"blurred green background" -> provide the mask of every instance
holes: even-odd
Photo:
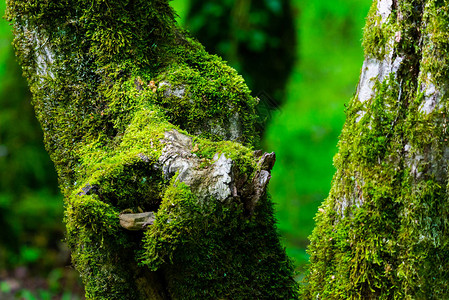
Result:
[[[354,93],[363,59],[363,51],[361,47],[362,30],[371,0],[214,0],[173,0],[172,4],[178,13],[180,22],[212,52],[220,54],[245,77],[254,95],[261,99],[259,131],[263,134],[262,146],[265,151],[276,151],[277,159],[270,185],[270,192],[276,205],[278,226],[288,253],[294,259],[300,280],[308,259],[306,248],[314,223],[313,219],[319,205],[327,196],[334,171],[332,159],[337,150],[336,145],[344,120],[344,105]],[[64,244],[63,206],[53,165],[43,147],[41,132],[30,103],[31,98],[13,54],[11,31],[5,19],[0,24],[0,299],[14,299],[12,295],[24,299],[80,299],[83,291],[76,273],[70,266],[69,252]],[[4,11],[6,3],[0,2],[0,10]]]

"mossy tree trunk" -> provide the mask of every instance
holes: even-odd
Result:
[[[316,218],[317,224],[311,239],[309,250],[311,257],[310,273],[307,278],[308,283],[304,291],[304,298],[311,299],[449,299],[449,238],[448,163],[449,156],[448,127],[448,104],[447,100],[449,43],[449,0],[379,0],[374,2],[368,17],[364,35],[365,60],[356,94],[347,107],[347,118],[339,143],[339,152],[333,161],[337,169],[329,197],[320,208]]]
[[[279,242],[271,202],[265,191],[274,161],[274,154],[263,154],[252,149],[258,143],[254,131],[256,99],[252,98],[242,78],[219,58],[209,54],[174,22],[174,14],[167,0],[67,0],[55,1],[33,0],[8,0],[8,16],[14,27],[16,50],[33,94],[33,103],[44,132],[45,143],[58,172],[61,189],[65,197],[67,236],[74,264],[82,276],[88,299],[287,299],[296,297],[297,289],[290,262]]]

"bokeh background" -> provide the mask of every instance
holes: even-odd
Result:
[[[295,263],[298,281],[302,278],[308,258],[306,251],[309,236],[314,228],[314,216],[320,203],[327,197],[334,171],[332,159],[337,150],[336,145],[345,118],[344,105],[354,94],[363,59],[361,43],[364,22],[372,0],[173,0],[172,4],[179,15],[178,20],[212,52],[221,55],[244,76],[254,95],[260,98],[260,123],[258,128],[262,136],[261,147],[266,151],[276,151],[277,159],[270,185],[270,192],[276,205],[279,232],[288,253]],[[32,99],[16,62],[11,44],[12,36],[7,22],[1,19],[0,24],[0,299],[83,299],[81,285],[76,273],[70,265],[70,255],[64,243],[63,202],[57,186],[57,180],[53,166],[43,147],[41,132],[30,103]],[[3,0],[0,4],[1,13],[6,9]]]

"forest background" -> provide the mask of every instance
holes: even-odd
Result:
[[[363,60],[361,41],[365,19],[371,4],[370,0],[291,0],[294,19],[296,52],[294,64],[287,80],[282,103],[273,105],[271,110],[263,116],[267,123],[261,147],[266,151],[276,151],[277,159],[269,189],[275,203],[279,230],[288,253],[294,261],[298,274],[298,281],[302,278],[308,258],[306,251],[309,236],[314,226],[314,216],[321,202],[327,197],[334,171],[332,159],[337,150],[336,146],[345,118],[344,105],[352,96],[355,90]],[[53,165],[43,147],[41,131],[30,103],[31,97],[14,56],[11,31],[6,20],[0,20],[0,296],[14,293],[26,299],[54,299],[55,294],[64,299],[76,299],[81,292],[77,275],[70,267],[69,252],[64,244],[63,201],[57,186],[57,180]],[[205,18],[187,19],[191,0],[173,0],[172,4],[179,15],[179,22],[189,29],[201,26],[208,26],[210,11],[204,10]],[[253,95],[271,99],[265,90],[253,90]],[[267,6],[275,7],[282,0],[258,0],[266,2]],[[274,82],[273,74],[263,74],[265,83]],[[5,3],[0,1],[0,11],[5,11]],[[225,11],[216,10],[217,18]],[[238,70],[242,66],[231,61]],[[269,59],[260,64],[270,64]]]

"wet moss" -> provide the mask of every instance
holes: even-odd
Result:
[[[425,32],[425,42],[428,46],[423,48],[423,75],[432,74],[432,78],[437,82],[434,83],[447,84],[448,72],[448,61],[447,57],[449,52],[449,38],[447,29],[449,25],[449,9],[446,1],[430,1],[427,5],[426,13],[423,17],[427,25]]]
[[[205,169],[216,153],[223,153],[234,161],[234,166],[251,179],[258,166],[252,149],[258,143],[254,128],[256,101],[240,76],[217,56],[211,55],[175,23],[174,14],[166,0],[98,0],[30,1],[8,0],[8,18],[13,23],[17,53],[32,91],[36,114],[43,128],[46,147],[57,169],[66,204],[67,241],[72,251],[73,263],[84,279],[87,299],[164,299],[169,297],[186,299],[211,298],[252,298],[256,293],[258,298],[295,298],[297,292],[291,264],[281,246],[276,232],[271,200],[267,197],[260,200],[251,218],[244,213],[244,199],[222,203],[214,199],[199,202],[187,186],[173,179],[163,177],[157,163],[164,147],[162,140],[166,132],[176,130],[192,138],[194,142],[192,152],[203,158]],[[145,232],[127,232],[119,226],[119,213],[127,209],[134,211],[157,211],[155,224]]]
[[[381,59],[385,56],[387,49],[386,49],[388,42],[393,34],[391,27],[386,24],[381,22],[381,16],[377,14],[377,8],[378,0],[372,2],[373,3],[368,14],[367,20],[364,29],[364,36],[362,44],[365,52],[365,56],[369,56]]]
[[[217,201],[199,202],[184,184],[172,180],[172,184],[166,191],[162,205],[157,214],[155,224],[145,235],[146,249],[143,253],[143,263],[156,270],[162,264],[173,284],[169,286],[170,293],[174,298],[191,299],[215,299],[219,298],[240,299],[252,298],[265,299],[293,299],[297,297],[295,283],[291,278],[291,274],[284,268],[277,270],[280,261],[289,263],[284,251],[279,250],[278,235],[271,229],[274,225],[273,211],[269,199],[264,199],[253,216],[249,219],[245,218],[244,209],[241,205],[234,204],[230,206]],[[228,229],[224,231],[220,230],[223,226]],[[229,242],[222,243],[223,239]]]
[[[301,295],[307,299],[441,299],[449,297],[446,287],[448,275],[448,247],[447,222],[449,207],[447,203],[447,155],[446,110],[445,80],[428,68],[428,59],[439,61],[438,53],[427,52],[433,45],[432,37],[440,35],[436,26],[434,34],[427,31],[429,27],[427,16],[444,11],[448,6],[445,1],[397,1],[387,22],[379,28],[384,36],[390,35],[388,26],[392,26],[401,34],[393,37],[392,46],[383,54],[384,43],[374,43],[371,34],[365,35],[365,47],[367,58],[376,58],[385,62],[392,57],[403,58],[396,73],[392,72],[383,80],[374,84],[372,97],[363,102],[356,96],[350,101],[347,111],[347,119],[340,138],[339,152],[333,160],[337,169],[329,196],[321,206],[316,217],[317,225],[311,237],[309,273]],[[367,21],[378,19],[375,2]],[[429,81],[435,84],[433,94]]]

